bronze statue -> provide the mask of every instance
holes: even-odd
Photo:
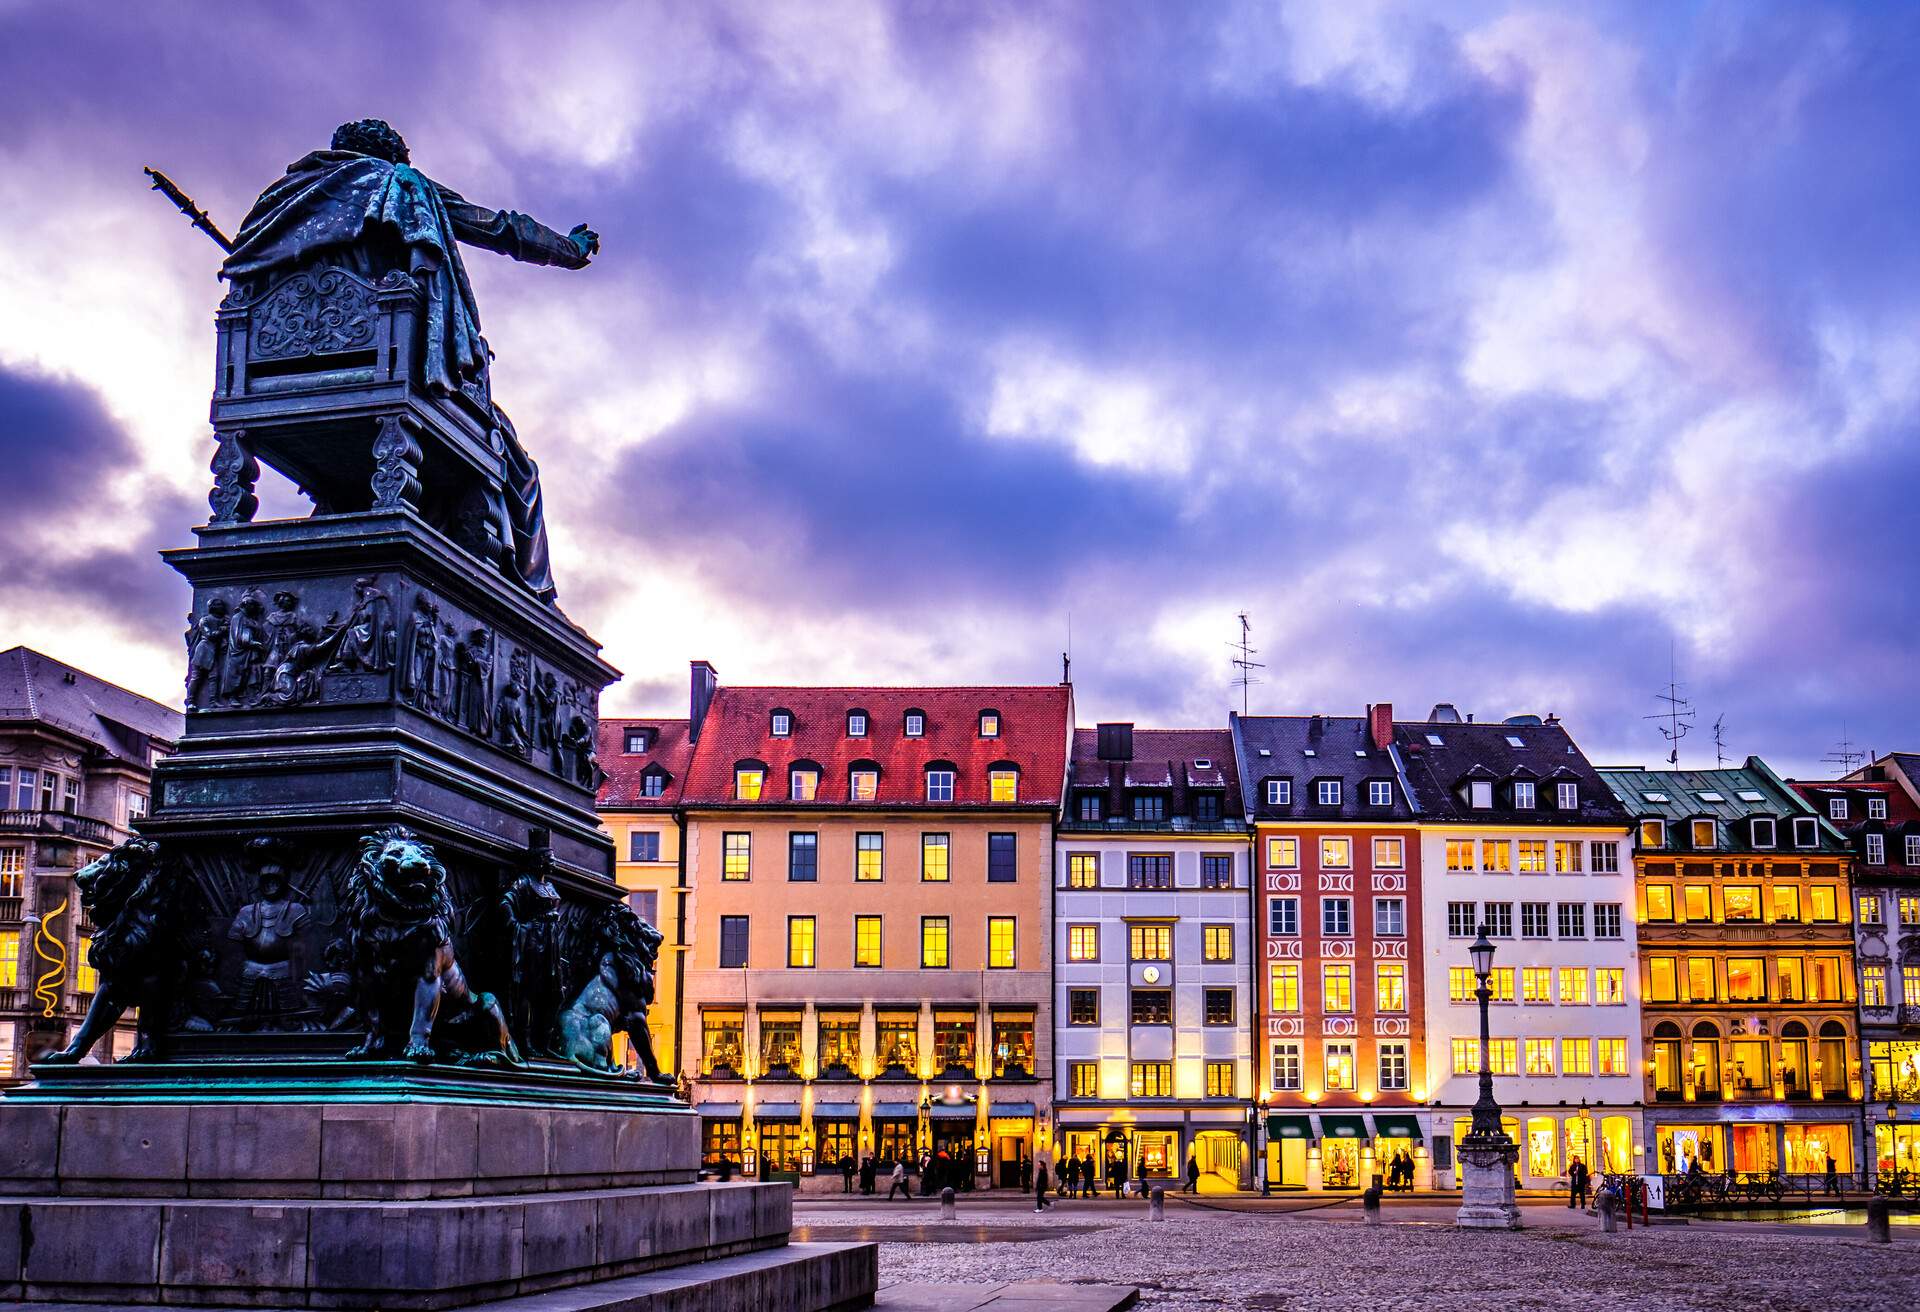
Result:
[[[287,870],[288,845],[284,839],[265,835],[251,840],[245,846],[246,863],[254,868],[255,899],[240,908],[228,928],[228,938],[241,944],[242,1010],[249,1024],[276,1028],[286,1007],[286,994],[292,971],[292,946],[310,919],[307,907],[290,892]]]
[[[362,838],[360,859],[350,876],[346,924],[366,1039],[347,1056],[376,1058],[388,1056],[399,1028],[398,1017],[407,1017],[404,1058],[424,1063],[436,1059],[435,1032],[441,1032],[449,1056],[459,1061],[499,1057],[517,1063],[520,1057],[493,995],[471,988],[455,955],[451,935],[454,913],[444,868],[431,847],[403,826],[393,825]]]
[[[329,669],[382,673],[392,669],[395,658],[395,630],[391,602],[372,576],[354,579],[352,610],[334,641],[335,653]]]
[[[118,845],[75,875],[84,909],[96,927],[87,957],[99,975],[99,985],[77,1034],[65,1048],[40,1059],[45,1064],[76,1064],[114,1027],[129,1008],[136,1008],[137,1041],[125,1061],[160,1058],[187,961],[180,939],[180,880],[169,877],[158,842],[137,838]]]
[[[264,601],[258,590],[250,588],[244,591],[228,618],[228,633],[219,682],[219,695],[225,700],[244,701],[251,699],[260,689],[262,682],[262,668],[267,650]]]
[[[197,618],[189,614],[189,628],[186,635],[189,657],[184,704],[190,710],[201,709],[217,695],[220,670],[228,636],[229,606],[224,598],[215,597],[209,601],[205,615]]]
[[[554,1032],[562,999],[562,962],[558,944],[560,895],[553,882],[553,851],[536,837],[526,870],[514,880],[500,900],[500,913],[508,935],[506,1009],[510,1029],[526,1053],[544,1056],[555,1051]]]
[[[605,1072],[615,1069],[612,1058],[612,1035],[624,1032],[646,1079],[659,1085],[673,1082],[660,1068],[647,1025],[647,1013],[655,994],[655,967],[663,936],[624,902],[604,906],[594,923],[590,943],[589,972],[573,1003],[559,1016],[563,1055],[586,1070]]]

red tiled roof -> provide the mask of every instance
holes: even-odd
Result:
[[[597,805],[602,809],[637,807],[652,809],[670,808],[679,802],[695,749],[688,736],[689,722],[686,718],[603,718],[598,725],[597,758],[606,777],[598,792]],[[647,797],[642,795],[642,779],[649,766],[656,764],[669,776],[661,797]],[[648,752],[636,754],[626,753],[626,731],[630,728],[652,729]]]
[[[735,764],[754,759],[768,766],[762,803],[789,805],[789,766],[806,760],[822,769],[815,805],[848,806],[850,766],[863,759],[879,765],[877,806],[925,805],[924,768],[933,761],[951,762],[956,772],[953,806],[988,805],[988,768],[997,762],[1011,762],[1020,770],[1019,805],[1058,808],[1065,771],[1071,702],[1069,687],[1056,685],[924,688],[862,687],[720,687],[709,709],[683,795],[686,805],[716,805],[733,803]],[[1000,735],[987,739],[979,735],[979,715],[988,709],[1000,714]],[[847,735],[847,714],[856,709],[868,714],[868,734],[858,738]],[[910,709],[926,716],[924,736],[908,739],[903,725]],[[775,709],[792,714],[791,735],[775,738],[770,727]]]

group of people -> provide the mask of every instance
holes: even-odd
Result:
[[[1384,1189],[1391,1192],[1412,1192],[1414,1187],[1415,1161],[1411,1154],[1404,1149],[1396,1151],[1389,1159]]]

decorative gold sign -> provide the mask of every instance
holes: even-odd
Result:
[[[61,987],[65,980],[68,962],[68,954],[63,940],[48,932],[49,926],[69,909],[70,898],[66,898],[56,907],[41,918],[34,941],[36,956],[46,968],[37,978],[34,989],[35,996],[43,1005],[43,1017],[53,1018],[58,1011]]]

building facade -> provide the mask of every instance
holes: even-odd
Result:
[[[736,1161],[748,1171],[799,1178],[844,1159],[934,1157],[939,1175],[969,1186],[1016,1186],[1037,1155],[1051,1158],[1052,1017],[1049,948],[1053,827],[1062,800],[1072,722],[1071,687],[879,688],[726,688],[696,666],[693,760],[681,799],[694,924],[681,1015],[709,1162]]]
[[[1813,807],[1846,836],[1851,849],[1856,981],[1864,1076],[1863,1109],[1865,1167],[1876,1175],[1893,1172],[1920,1173],[1920,1024],[1920,792],[1910,768],[1920,767],[1920,757],[1904,754],[1877,759],[1843,781],[1795,785]]]
[[[72,877],[80,869],[131,836],[131,825],[148,812],[151,767],[177,743],[184,722],[180,713],[22,646],[0,653],[0,1086],[25,1080],[29,1062],[64,1043],[90,1004],[98,979],[87,961],[90,934]],[[132,1017],[121,1027],[95,1056],[108,1061],[132,1048]]]
[[[1648,1056],[1644,1079],[1648,1173],[1684,1173],[1695,1161],[1707,1172],[1824,1174],[1829,1158],[1840,1172],[1857,1171],[1863,1079],[1856,1013],[1853,928],[1846,838],[1756,756],[1737,768],[1693,771],[1620,769],[1602,771],[1608,785],[1633,816],[1635,882],[1640,925],[1642,1018]]]
[[[1494,945],[1489,1061],[1509,1133],[1521,1149],[1515,1168],[1521,1186],[1559,1187],[1576,1158],[1594,1172],[1638,1170],[1641,1052],[1632,866],[1626,813],[1563,727],[1552,719],[1521,715],[1499,723],[1475,723],[1442,704],[1424,721],[1397,724],[1393,735],[1420,818],[1428,1097],[1431,1101],[1432,1183],[1455,1188],[1459,1180],[1456,1146],[1468,1129],[1480,1068],[1478,1004],[1467,950],[1482,924]]]
[[[1259,933],[1257,1017],[1262,1168],[1272,1188],[1363,1188],[1402,1153],[1416,1162],[1426,1157],[1427,1124],[1419,1112],[1427,1098],[1423,978],[1422,859],[1414,805],[1394,745],[1391,705],[1378,704],[1359,717],[1231,717],[1231,729],[1244,811],[1253,827],[1254,904]]]
[[[615,877],[632,907],[664,935],[656,968],[655,998],[649,1012],[649,1029],[655,1055],[663,1071],[678,1074],[684,1071],[679,1013],[690,931],[691,895],[682,858],[682,825],[677,808],[694,748],[688,719],[601,719],[596,754],[605,776],[598,791],[597,811],[615,846]],[[623,1064],[631,1062],[624,1035],[615,1035],[615,1059]]]
[[[1253,1086],[1249,851],[1230,734],[1225,730],[1155,730],[1116,723],[1075,731],[1067,798],[1054,847],[1054,1092],[1058,1149],[1108,1175],[1178,1180],[1191,1159],[1207,1183],[1233,1189],[1251,1184],[1252,1152],[1246,1148]]]

